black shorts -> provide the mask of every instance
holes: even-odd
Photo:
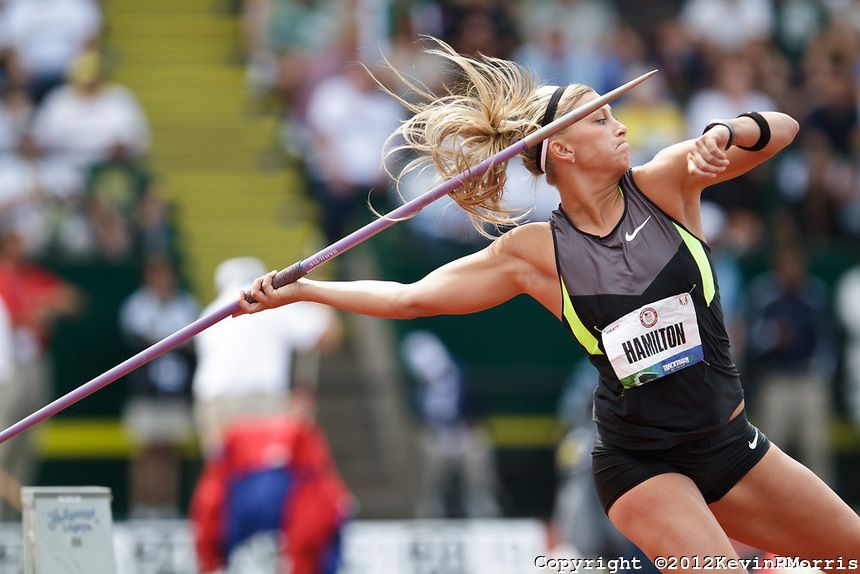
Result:
[[[666,473],[680,473],[692,479],[708,504],[720,499],[762,458],[769,448],[770,443],[766,436],[748,421],[745,412],[741,412],[717,434],[710,438],[685,442],[667,449],[657,450],[633,450],[615,447],[604,442],[598,433],[595,439],[592,455],[592,471],[597,491],[605,512],[622,495],[637,485],[654,476]]]

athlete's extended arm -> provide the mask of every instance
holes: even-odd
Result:
[[[274,290],[270,284],[275,271],[257,279],[249,292],[258,303],[249,304],[240,296],[240,306],[243,312],[250,313],[299,301],[313,301],[347,311],[378,317],[403,319],[446,314],[466,314],[494,307],[521,293],[534,291],[535,271],[534,264],[521,254],[529,251],[518,236],[525,238],[530,234],[518,233],[530,226],[524,226],[506,234],[481,251],[454,261],[435,270],[417,282],[406,284],[396,282],[367,280],[338,282],[302,279],[293,284]]]

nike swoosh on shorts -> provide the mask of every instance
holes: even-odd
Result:
[[[748,445],[751,450],[756,448],[758,441],[759,435],[759,431],[756,427],[755,429],[756,433],[755,437],[752,441],[748,442]]]

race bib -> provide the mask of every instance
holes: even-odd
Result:
[[[602,331],[602,341],[607,356],[621,384],[626,388],[637,387],[702,361],[703,352],[694,304],[688,293],[682,293],[644,306],[623,316]]]

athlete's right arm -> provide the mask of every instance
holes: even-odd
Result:
[[[481,251],[454,261],[435,270],[417,282],[406,284],[396,282],[368,280],[337,282],[301,279],[295,283],[275,290],[270,286],[275,271],[257,279],[249,293],[258,303],[250,304],[245,301],[243,292],[239,302],[242,313],[252,313],[298,301],[313,301],[347,311],[378,317],[402,319],[449,314],[468,314],[496,306],[522,293],[530,294],[558,315],[561,303],[550,300],[553,292],[559,292],[550,235],[547,224],[529,224],[510,231]],[[551,264],[547,266],[547,255]]]

